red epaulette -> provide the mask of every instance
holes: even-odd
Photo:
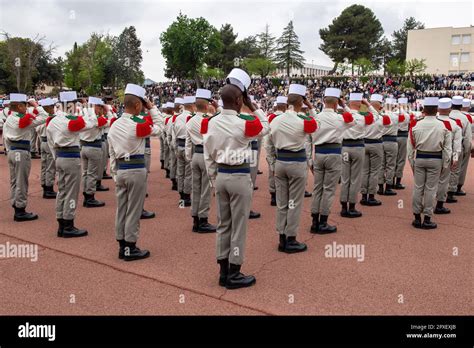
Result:
[[[46,120],[46,128],[48,126],[50,122],[53,118],[52,116],[48,116]]]
[[[350,123],[354,121],[352,113],[345,111],[342,115],[343,118],[345,123]]]
[[[186,124],[192,117],[192,115],[188,115],[186,119]]]
[[[165,119],[165,125],[167,125],[170,119],[170,117],[169,117]]]
[[[35,116],[31,114],[25,114],[24,116],[20,117],[19,122],[19,128],[22,129],[27,127],[35,120]]]
[[[268,121],[270,124],[277,115],[273,113],[269,115],[268,117]]]
[[[201,122],[200,133],[201,134],[207,134],[208,130],[209,118],[203,118]]]
[[[391,120],[389,116],[387,115],[383,115],[382,117],[383,121],[383,125],[389,125],[391,124]]]
[[[454,119],[457,125],[461,128],[463,128],[463,126],[461,120],[457,119]]]
[[[143,117],[149,124],[153,125],[153,120],[150,114],[147,115]]]
[[[111,118],[110,122],[110,126],[112,126],[112,125],[117,119],[117,117],[112,117],[114,118]]]
[[[174,114],[176,115],[173,115],[172,119],[172,123],[174,123],[178,115]]]
[[[369,113],[363,117],[365,117],[365,123],[366,125],[370,125],[373,124],[374,120],[374,117],[372,113],[371,112],[367,112]]]
[[[70,119],[68,123],[68,130],[72,132],[76,132],[79,131],[85,127],[85,121],[82,116],[78,116],[74,119]]]
[[[33,110],[33,114],[36,115],[40,114],[39,113],[39,112],[35,107]]]
[[[97,118],[98,122],[98,126],[99,128],[105,126],[107,123],[107,119],[103,116],[101,116]]]
[[[416,118],[414,118],[410,120],[409,127],[412,128],[415,126],[416,126],[417,122]]]
[[[307,119],[304,120],[304,132],[307,133],[312,133],[316,131],[317,129],[317,124],[316,120],[312,117],[308,117],[310,118],[309,120]]]
[[[471,115],[468,113],[464,113],[468,120],[471,125],[473,123],[473,119]]]
[[[399,122],[401,123],[405,121],[405,115],[401,114],[399,114],[398,119]]]
[[[446,129],[449,129],[447,130],[452,131],[451,122],[447,120],[442,120],[443,123]]]

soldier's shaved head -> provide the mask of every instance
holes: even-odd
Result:
[[[324,97],[324,101],[325,107],[329,108],[333,108],[335,111],[337,108],[339,99],[335,97]]]
[[[301,95],[295,94],[290,94],[288,95],[287,104],[293,106],[293,109],[297,112],[299,112],[301,109],[303,105],[303,98]]]
[[[196,102],[195,103],[197,111],[200,112],[206,113],[208,108],[209,102],[208,100],[200,98],[196,98]]]
[[[132,95],[128,94],[124,96],[124,100],[125,112],[133,115],[137,115],[141,112],[142,108],[142,102],[139,97]]]
[[[227,84],[222,89],[220,93],[224,108],[225,109],[230,109],[235,111],[240,112],[243,102],[243,95],[241,90],[235,85]]]

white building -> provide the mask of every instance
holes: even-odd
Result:
[[[290,76],[302,76],[306,77],[311,76],[316,77],[329,75],[328,74],[333,68],[325,66],[313,64],[305,64],[303,68],[290,68]],[[277,69],[274,74],[274,76],[279,77],[286,77],[286,69]]]

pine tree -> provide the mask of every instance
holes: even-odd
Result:
[[[275,38],[269,31],[269,26],[270,25],[266,24],[265,29],[265,31],[257,35],[258,43],[258,47],[260,51],[260,56],[268,60],[273,60],[275,53]]]
[[[277,41],[278,47],[276,50],[276,54],[275,58],[279,66],[285,68],[288,76],[290,75],[290,68],[302,68],[304,65],[304,57],[301,55],[305,52],[300,49],[300,43],[297,35],[294,30],[293,22],[291,20],[287,26],[285,27],[281,36]]]

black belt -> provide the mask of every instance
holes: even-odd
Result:
[[[201,153],[205,152],[203,150],[203,145],[194,145],[194,153]]]
[[[126,158],[121,158],[117,160],[119,170],[136,169],[145,168],[145,159],[144,155],[132,155]]]
[[[341,154],[341,144],[339,143],[325,143],[321,144],[315,145],[315,153],[326,154]]]
[[[397,136],[389,135],[384,135],[382,138],[384,142],[396,142],[397,140]]]
[[[303,149],[296,151],[287,150],[283,149],[277,149],[277,160],[288,162],[305,162],[306,160],[306,151],[303,147]]]
[[[425,159],[442,159],[442,153],[441,151],[437,152],[422,151],[418,150],[416,153],[416,158]]]
[[[80,147],[78,146],[69,146],[67,147],[59,147],[55,148],[56,154],[57,157],[68,158],[80,158]]]
[[[10,146],[10,150],[21,150],[30,151],[30,142],[29,140],[25,140],[13,141],[10,140],[9,142]]]
[[[365,144],[374,144],[381,143],[379,144],[383,143],[383,140],[381,138],[377,139],[371,139],[365,138],[364,140]]]
[[[250,173],[250,167],[249,163],[245,162],[245,163],[238,165],[234,165],[218,164],[218,172],[221,173],[231,173],[229,174],[236,173]]]
[[[40,138],[42,142],[47,142],[47,137],[45,136],[41,136]]]
[[[185,146],[186,141],[185,139],[177,138],[177,145],[183,147]]]
[[[258,151],[258,141],[255,140],[250,142],[251,146],[251,150],[254,151]]]
[[[364,139],[343,139],[342,146],[345,147],[364,147]]]
[[[150,137],[146,137],[148,138],[145,138],[145,148],[150,148],[151,146],[150,141]]]
[[[102,147],[102,139],[97,139],[91,142],[81,140],[80,142],[81,146],[91,147],[100,148]]]
[[[408,137],[408,133],[410,132],[406,131],[398,130],[397,136],[400,137],[408,138],[406,137]]]

